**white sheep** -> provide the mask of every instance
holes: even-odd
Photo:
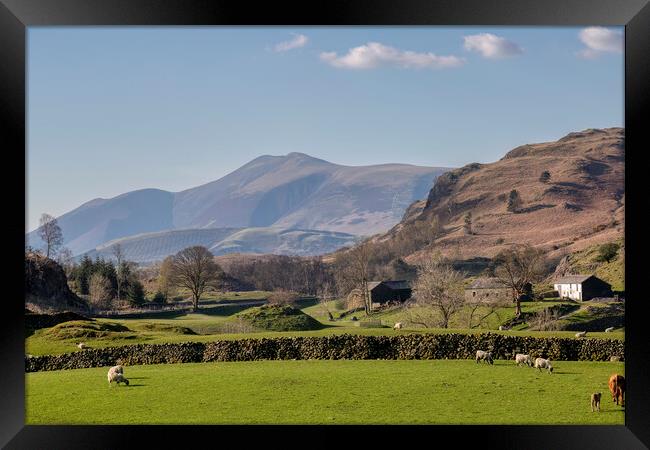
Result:
[[[77,344],[77,347],[82,350],[88,348],[90,348],[84,343],[82,342]]]
[[[553,372],[553,368],[549,359],[537,358],[535,361],[534,367],[539,369],[537,370],[541,372],[541,369],[547,369],[549,373],[549,374]]]
[[[123,372],[123,366],[119,365],[110,368],[108,372],[108,382],[110,386],[112,382],[116,382],[118,384],[121,382],[125,383],[128,387],[130,381],[124,377]]]
[[[609,327],[605,329],[605,332],[610,333],[608,332],[613,332],[615,328],[613,327]]]
[[[579,332],[575,334],[576,339],[577,338],[586,337],[587,331],[581,331],[583,332]]]
[[[393,328],[394,330],[401,329],[402,329],[402,323],[400,322],[396,322],[398,323],[395,323]]]
[[[478,350],[476,353],[476,363],[479,363],[479,361],[484,361],[490,364],[493,364],[493,359],[491,353],[492,352],[481,351],[483,350]]]
[[[525,364],[531,367],[533,366],[533,362],[531,357],[529,355],[523,354],[516,354],[515,356],[515,360],[517,365],[520,366],[523,364]]]

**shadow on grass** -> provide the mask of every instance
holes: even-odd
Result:
[[[303,298],[301,299],[300,299],[295,302],[298,308],[304,308],[313,306],[319,303],[319,300],[316,298]]]
[[[209,308],[200,308],[197,313],[206,315],[215,316],[222,316],[224,317],[233,315],[237,313],[251,308],[256,305],[238,305],[234,304],[232,305],[227,305],[217,306]]]

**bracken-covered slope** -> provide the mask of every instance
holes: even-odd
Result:
[[[76,256],[112,240],[138,234],[181,229],[229,228],[258,228],[271,227],[289,229],[320,230],[358,235],[369,235],[387,230],[398,222],[407,206],[415,200],[425,197],[433,181],[446,168],[424,167],[402,164],[389,164],[355,167],[338,165],[300,153],[292,153],[282,156],[261,156],[216,181],[176,193],[153,189],[135,190],[110,199],[95,199],[58,218],[67,246]],[[36,233],[32,232],[27,236],[31,245],[38,248],[42,245]]]
[[[487,164],[471,164],[448,172],[438,177],[426,200],[414,203],[408,208],[402,221],[387,233],[373,239],[377,242],[391,240],[407,224],[419,220],[432,221],[436,216],[444,226],[443,232],[428,249],[417,251],[408,258],[412,260],[418,253],[436,248],[444,254],[463,259],[494,256],[500,250],[512,244],[531,244],[547,251],[550,257],[559,257],[600,243],[616,241],[623,237],[625,188],[624,181],[624,130],[620,128],[607,128],[571,133],[557,141],[520,146],[510,151],[501,160]],[[523,203],[513,212],[507,209],[508,196],[512,190],[517,190]],[[473,235],[464,231],[464,217],[471,211]],[[550,172],[550,179],[546,182],[539,180],[543,171]]]

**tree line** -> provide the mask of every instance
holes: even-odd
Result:
[[[200,246],[189,247],[167,258],[153,269],[153,274],[126,259],[119,243],[112,247],[112,259],[108,260],[84,256],[78,264],[70,259],[63,262],[70,287],[79,294],[86,296],[95,308],[107,309],[123,300],[136,307],[145,302],[145,289],[142,278],[154,279],[152,286],[154,300],[165,302],[180,290],[190,294],[194,310],[198,309],[200,300],[209,289],[218,289],[224,277],[231,276],[260,290],[312,295],[326,299],[347,297],[351,292],[367,314],[372,314],[372,303],[368,286],[369,281],[385,279],[411,279],[413,286],[413,299],[410,303],[425,309],[437,311],[438,326],[447,327],[452,317],[467,303],[464,299],[464,282],[466,275],[453,269],[451,261],[443,258],[431,249],[424,258],[414,264],[407,264],[402,257],[419,250],[430,248],[442,229],[437,217],[405,223],[387,242],[364,241],[351,248],[339,250],[327,264],[322,257],[306,257],[269,255],[259,258],[243,258],[230,261],[224,271],[207,248]],[[545,268],[544,253],[530,246],[513,246],[495,256],[491,271],[512,293],[517,317],[521,314],[521,300],[527,284],[539,281]],[[39,231],[44,244],[43,254],[50,258],[64,254],[63,235],[54,218],[44,213]],[[426,320],[413,316],[412,322],[430,326]],[[465,229],[471,233],[471,215],[465,221]]]

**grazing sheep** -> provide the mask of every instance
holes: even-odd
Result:
[[[608,332],[612,332],[614,331],[614,327],[608,327],[610,328],[606,328],[605,331],[605,332],[610,333]]]
[[[397,324],[396,322],[393,328],[394,330],[401,329],[402,329],[402,324],[401,322],[397,322]]]
[[[479,363],[479,361],[483,361],[489,363],[489,364],[493,364],[493,359],[491,353],[492,352],[481,351],[483,350],[478,350],[476,353],[476,363]]]
[[[537,370],[541,372],[541,369],[547,369],[550,375],[553,371],[553,368],[549,359],[537,358],[535,361],[534,367],[539,369]]]
[[[586,337],[587,331],[581,331],[583,332],[579,332],[575,334],[576,339],[577,338]]]
[[[90,348],[84,343],[82,342],[77,344],[77,347],[82,350],[85,349]]]
[[[529,355],[523,354],[516,354],[515,356],[515,360],[517,365],[520,366],[523,364],[525,364],[531,367],[533,366],[533,362],[531,357]]]
[[[591,410],[593,413],[595,408],[599,413],[600,411],[600,405],[601,393],[592,393],[591,398]]]
[[[121,382],[125,383],[128,387],[129,381],[124,376],[123,371],[123,367],[119,365],[110,368],[108,372],[108,382],[110,386],[112,382],[116,382],[118,384]]]

